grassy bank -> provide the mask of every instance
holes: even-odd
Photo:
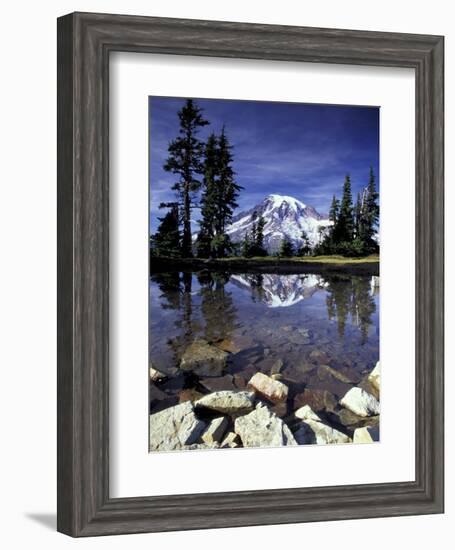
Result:
[[[251,258],[235,257],[216,259],[184,258],[179,259],[150,257],[150,272],[158,272],[176,270],[187,270],[196,271],[204,269],[238,272],[247,272],[300,273],[313,273],[336,272],[364,275],[379,275],[379,255],[373,255],[362,258],[354,258],[335,255],[331,256],[314,256],[285,258],[281,257],[255,257]]]

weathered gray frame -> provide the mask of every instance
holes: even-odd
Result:
[[[74,13],[58,19],[58,531],[74,536],[178,530],[435,513],[443,512],[443,104],[443,37],[434,36],[309,28],[97,14]],[[109,333],[109,252],[108,91],[109,52],[125,51],[310,62],[336,63],[414,68],[416,83],[416,481],[408,482],[344,486],[129,498],[109,498],[108,411]]]

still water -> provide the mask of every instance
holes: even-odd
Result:
[[[152,275],[150,281],[150,316],[149,349],[151,365],[167,375],[166,382],[150,391],[150,412],[155,412],[177,403],[185,390],[206,393],[220,389],[244,389],[252,375],[259,371],[269,374],[271,369],[278,364],[280,373],[289,382],[294,396],[307,387],[326,389],[338,397],[372,370],[379,359],[379,277],[325,274],[227,274],[201,271],[196,273],[169,272]],[[195,375],[179,371],[180,359],[185,350],[198,337],[231,351],[228,365],[220,380],[200,380]],[[314,369],[314,365],[327,365],[340,376],[321,376],[321,369]]]

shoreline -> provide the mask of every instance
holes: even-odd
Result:
[[[323,257],[285,258],[270,257],[264,258],[238,258],[238,257],[218,259],[184,258],[179,259],[150,257],[150,273],[158,273],[166,271],[199,271],[203,270],[224,271],[238,273],[247,272],[270,273],[287,273],[291,274],[308,273],[334,273],[358,275],[379,275],[379,256],[371,256],[364,258],[350,258],[338,256],[321,256]]]

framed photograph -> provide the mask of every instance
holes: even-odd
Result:
[[[434,36],[79,13],[58,19],[58,530],[72,536],[84,536],[436,513],[443,513],[443,37]]]

